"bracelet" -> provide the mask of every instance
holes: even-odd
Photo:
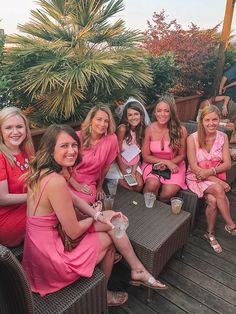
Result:
[[[217,174],[216,169],[217,168],[213,167],[210,169],[212,170],[212,174],[215,175]]]
[[[99,216],[102,215],[103,217],[103,213],[101,211],[97,211],[94,215],[93,219],[96,221],[97,221]]]

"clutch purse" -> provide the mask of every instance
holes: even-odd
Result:
[[[157,169],[153,168],[153,165],[152,168],[152,174],[160,176],[164,178],[165,179],[170,179],[171,177],[171,172],[168,168],[164,170]]]
[[[64,246],[64,250],[70,252],[79,244],[84,237],[85,237],[86,233],[82,234],[82,235],[75,239],[71,239],[66,233],[63,229],[60,222],[54,227],[56,228]]]

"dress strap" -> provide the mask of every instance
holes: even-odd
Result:
[[[37,209],[43,193],[45,189],[45,188],[51,179],[54,175],[55,174],[52,174],[45,183],[42,189],[41,190],[38,200],[37,200],[33,214],[33,216],[35,216]]]

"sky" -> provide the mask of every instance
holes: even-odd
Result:
[[[215,26],[223,21],[225,12],[226,0],[124,0],[125,9],[117,15],[117,18],[121,18],[125,20],[127,28],[143,30],[147,29],[147,20],[151,21],[154,12],[158,13],[163,9],[164,9],[169,21],[174,19],[186,29],[192,22],[203,29]],[[35,0],[1,0],[0,23],[0,28],[3,28],[6,34],[19,33],[17,30],[17,24],[23,24],[29,21],[30,15],[30,10],[35,9],[37,5]],[[236,17],[236,12],[235,12],[232,25],[232,29],[235,29]],[[219,29],[221,31],[221,25]]]

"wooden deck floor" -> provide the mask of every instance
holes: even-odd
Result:
[[[218,216],[216,231],[217,238],[223,247],[223,252],[219,254],[214,253],[205,239],[204,241],[203,235],[206,228],[204,213],[199,216],[197,227],[192,235],[189,239],[184,252],[184,260],[177,257],[172,258],[160,275],[160,279],[168,284],[168,290],[164,291],[155,291],[153,295],[153,301],[150,305],[145,302],[146,292],[144,288],[132,287],[128,285],[129,275],[128,271],[122,263],[115,265],[110,284],[110,288],[124,290],[129,293],[129,300],[124,306],[109,309],[109,314],[146,314],[161,313],[165,314],[174,313],[194,313],[198,314],[205,313],[209,314],[213,313],[232,314],[236,314],[236,238],[226,233],[224,229],[224,221]],[[229,195],[232,215],[236,221],[236,188]]]

